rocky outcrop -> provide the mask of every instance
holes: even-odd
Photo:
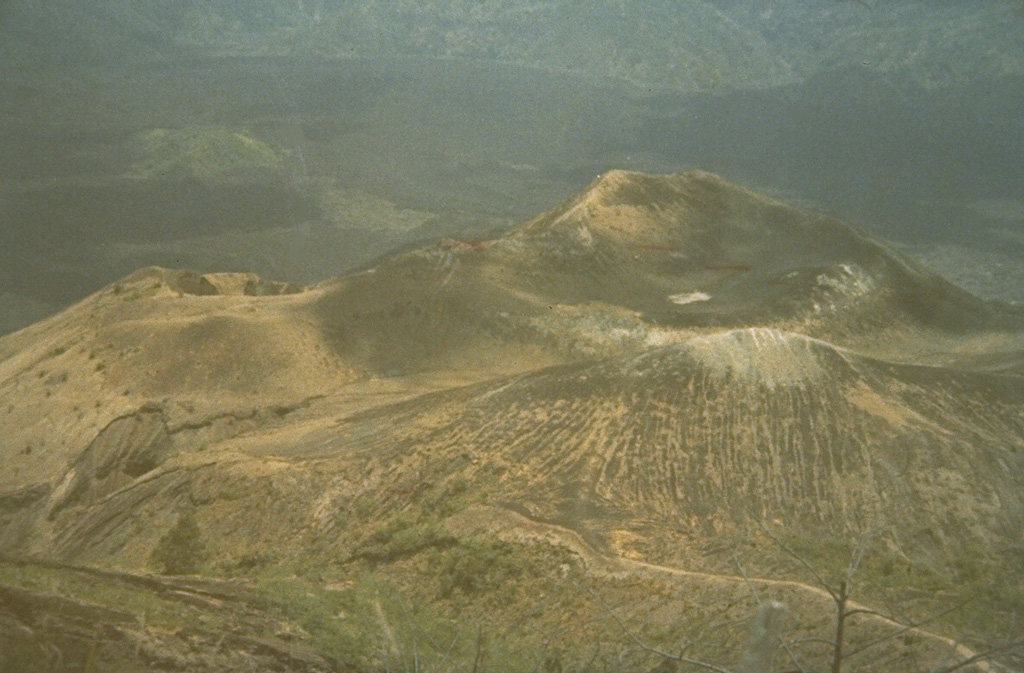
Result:
[[[103,498],[157,467],[171,454],[173,447],[163,414],[159,409],[150,407],[116,419],[103,429],[75,461],[61,480],[53,495],[49,515],[51,519],[64,508],[96,504]]]

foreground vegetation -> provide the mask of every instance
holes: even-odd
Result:
[[[1024,603],[1019,577],[982,560],[970,568],[960,562],[951,574],[899,556],[875,543],[839,542],[827,537],[774,537],[768,529],[755,530],[728,550],[742,581],[678,579],[656,572],[596,576],[577,554],[545,542],[513,543],[488,535],[457,535],[420,509],[397,513],[370,527],[362,543],[344,553],[326,547],[288,560],[268,549],[230,557],[210,555],[192,513],[180,516],[155,549],[150,562],[160,571],[185,568],[198,574],[183,576],[137,574],[14,560],[0,562],[0,591],[29,590],[40,612],[54,609],[43,597],[60,596],[78,609],[110,609],[78,642],[69,670],[137,670],[130,657],[111,643],[118,639],[132,643],[137,652],[161,651],[165,668],[192,666],[185,657],[176,660],[167,641],[202,641],[206,634],[256,634],[292,661],[284,670],[385,671],[486,671],[649,670],[661,662],[709,662],[710,670],[734,671],[747,635],[747,623],[758,600],[783,599],[790,607],[777,657],[825,664],[830,654],[818,643],[834,624],[826,598],[817,605],[797,605],[801,595],[756,578],[766,572],[842,592],[858,605],[869,604],[908,627],[902,630],[872,631],[852,609],[840,671],[873,670],[872,649],[891,646],[911,652],[923,639],[915,625],[982,650],[990,643],[1006,643],[1018,633]],[[6,671],[50,671],[57,657],[52,639],[38,621],[26,628],[2,631]],[[478,496],[458,488],[454,499],[465,498],[461,507]],[[118,661],[123,659],[121,668],[97,668]],[[30,624],[33,618],[15,610],[14,614]]]

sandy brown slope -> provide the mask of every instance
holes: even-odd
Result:
[[[760,328],[727,331],[632,355],[568,365],[435,393],[339,417],[287,416],[272,431],[225,440],[192,457],[182,453],[105,497],[50,512],[48,553],[71,560],[139,565],[182,506],[199,511],[221,567],[231,567],[256,554],[271,554],[281,562],[373,562],[430,558],[431,549],[446,549],[462,536],[495,535],[518,544],[550,543],[571,552],[591,578],[671,581],[683,595],[743,604],[748,588],[706,551],[720,546],[741,548],[747,519],[764,519],[782,535],[847,541],[870,531],[879,547],[920,567],[953,568],[970,562],[993,568],[1014,568],[1023,515],[1021,473],[1024,451],[1024,382],[1019,377],[879,362],[801,335]],[[795,630],[819,638],[829,625],[828,598],[805,583],[756,579],[772,569],[770,543],[745,560],[758,588],[794,605]],[[849,670],[875,670],[876,657],[913,656],[928,671],[953,644],[922,631],[911,640],[890,643]],[[882,619],[860,619],[847,637],[862,644],[901,627]],[[437,520],[456,537],[431,532]],[[586,614],[599,617],[600,606],[589,605]],[[675,627],[696,628],[688,617]]]
[[[128,441],[125,451],[145,452],[148,439],[181,425],[200,424],[217,417],[244,417],[300,403],[350,374],[316,329],[295,314],[305,296],[246,274],[200,274],[152,268],[142,270],[49,319],[0,340],[0,422],[5,469],[0,476],[3,491],[35,486],[67,471],[99,436],[120,432],[139,419],[138,441]],[[115,458],[92,456],[97,471]],[[137,466],[128,470],[136,476],[147,470]]]
[[[1024,382],[1022,378],[885,363],[800,335],[761,328],[732,330],[598,363],[550,368],[529,375],[431,395],[344,418],[333,427],[277,445],[280,456],[355,461],[367,476],[366,488],[405,494],[456,479],[487,485],[492,498],[514,504],[535,518],[594,533],[590,539],[605,549],[614,547],[615,531],[652,527],[683,528],[696,540],[730,529],[750,513],[796,525],[854,534],[867,527],[889,532],[889,544],[943,563],[962,553],[1008,559],[1015,553],[1016,532],[1024,528]]]
[[[309,414],[347,413],[350,408],[475,380],[597,358],[633,356],[676,343],[684,354],[700,346],[715,359],[761,361],[764,342],[808,352],[834,345],[891,361],[1017,372],[1024,350],[1020,314],[982,302],[841,222],[782,204],[701,171],[659,177],[612,170],[569,201],[495,240],[469,244],[451,240],[395,256],[372,269],[299,292],[245,275],[143,270],[48,320],[0,341],[0,391],[5,469],[0,485],[22,538],[44,545],[45,534],[27,521],[92,504],[147,475],[173,456],[196,457],[211,444],[246,433],[248,444],[275,453],[274,428],[315,400],[325,401]],[[782,418],[826,408],[810,445],[798,437],[769,439],[800,451],[822,450],[861,422],[830,406],[841,369],[817,374],[821,387],[781,409],[774,394],[760,407],[741,395],[706,411],[713,423],[743,409],[759,423],[783,424]],[[665,503],[679,497],[683,485],[656,473],[648,486]],[[824,480],[840,478],[822,463],[814,485],[817,500],[797,506],[818,512]],[[1013,416],[1003,399],[991,411],[996,420]],[[491,451],[505,441],[484,437],[478,450]],[[398,382],[382,397],[381,376]],[[637,410],[622,406],[625,419],[639,418]],[[612,442],[624,428],[612,427],[606,434]],[[541,418],[537,432],[554,432]],[[31,503],[36,515],[18,516]],[[785,470],[795,453],[774,468]]]
[[[1019,354],[1024,313],[984,303],[878,241],[838,220],[786,205],[699,170],[665,177],[610,170],[571,200],[494,240],[471,243],[449,241],[392,258],[367,273],[343,278],[327,288],[314,309],[339,352],[393,373],[483,363],[502,356],[511,344],[531,343],[575,359],[633,351],[688,336],[695,330],[773,325],[888,358],[907,361],[962,364],[979,353]]]
[[[37,325],[0,340],[0,529],[7,552],[139,569],[180,511],[195,509],[219,567],[235,567],[246,558],[380,563],[456,543],[429,527],[483,501],[496,520],[511,513],[578,534],[593,551],[644,562],[721,571],[722,556],[702,561],[701,549],[742,538],[748,518],[776,521],[785,535],[848,539],[868,532],[894,557],[943,572],[967,561],[1005,578],[1016,572],[1024,513],[1021,477],[1024,458],[1024,321],[1019,311],[981,301],[842,222],[785,205],[703,172],[652,176],[612,171],[564,204],[490,242],[447,241],[393,256],[371,269],[301,291],[246,275],[145,269]],[[423,540],[393,552],[394,533]]]
[[[641,537],[661,528],[685,530],[696,542],[733,529],[750,514],[832,534],[855,535],[871,528],[902,554],[946,565],[965,555],[1012,564],[1018,531],[1024,528],[1024,378],[881,362],[799,335],[761,328],[726,331],[633,355],[552,368],[349,413],[337,406],[316,408],[337,420],[302,413],[276,420],[276,429],[253,430],[191,456],[184,454],[112,483],[94,467],[88,482],[76,477],[47,498],[46,515],[55,551],[71,557],[116,554],[134,525],[131,511],[159,512],[191,499],[210,502],[244,517],[248,507],[264,512],[282,506],[282,522],[259,520],[264,532],[231,524],[217,531],[227,548],[242,548],[251,538],[302,537],[303,531],[333,528],[355,501],[376,495],[381,516],[401,509],[427,490],[442,491],[455,482],[486,489],[489,500],[505,503],[536,518],[586,532],[592,545],[611,551],[624,533]],[[138,416],[129,428],[111,437],[110,446],[160,446]],[[279,505],[257,502],[280,491],[289,493]],[[246,482],[267,484],[245,497]],[[311,487],[306,497],[292,490],[304,482]],[[652,546],[650,560],[665,561]],[[301,530],[287,531],[298,517]]]

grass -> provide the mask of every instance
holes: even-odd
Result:
[[[353,603],[360,598],[341,592],[326,592],[321,585],[306,578],[269,576],[258,580],[257,590],[268,602],[271,612],[280,616],[290,628],[297,628],[309,634],[314,648],[337,666],[347,668],[362,668],[372,644],[366,637],[367,626],[361,616],[368,614],[365,609],[361,610]]]
[[[191,127],[183,129],[154,129],[142,135],[140,141],[145,158],[133,165],[129,173],[130,177],[141,179],[190,178],[208,181],[220,181],[274,174],[281,167],[281,159],[273,148],[242,131],[219,127]]]
[[[460,541],[455,545],[436,554],[432,566],[439,568],[438,595],[448,597],[457,592],[468,595],[491,589],[515,580],[526,572],[536,574],[539,570],[526,553],[519,547],[497,540],[472,538]]]
[[[3,649],[0,653],[0,669],[8,673],[48,673],[55,670],[56,658],[53,652],[48,650],[45,644],[32,635],[19,631],[15,631],[5,638]]]
[[[476,503],[485,502],[487,498],[487,492],[486,488],[474,490],[472,481],[464,475],[459,475],[454,477],[440,489],[434,488],[429,489],[423,496],[422,506],[425,511],[434,512],[436,516],[443,518],[453,515]]]
[[[413,513],[402,512],[390,519],[387,523],[373,531],[357,549],[353,556],[367,560],[372,564],[391,562],[431,548],[440,548],[449,547],[455,543],[454,538],[445,532],[442,526],[437,521],[424,518]]]
[[[459,537],[447,531],[436,517],[415,506],[380,522],[346,558],[332,553],[330,547],[294,563],[276,563],[261,556],[252,572],[252,582],[273,613],[296,632],[308,634],[311,645],[340,669],[369,668],[388,670],[472,670],[478,657],[485,657],[491,671],[531,670],[548,654],[543,644],[508,632],[523,620],[537,619],[532,606],[540,596],[558,596],[563,587],[555,572],[573,562],[568,552],[545,544],[517,545],[489,537]],[[422,498],[438,510],[457,509],[477,499],[468,486],[455,482]]]
[[[393,514],[369,533],[365,539],[353,550],[351,557],[364,559],[374,564],[391,562],[430,549],[448,549],[456,544],[456,539],[443,528],[441,520],[462,511],[473,504],[487,501],[487,491],[486,487],[475,487],[468,477],[460,475],[440,483],[428,485],[415,495],[412,507]],[[383,513],[376,511],[378,496],[373,493],[363,493],[353,501],[352,510],[358,519],[369,523]]]
[[[649,644],[670,647],[683,635],[701,640],[688,654],[710,661],[721,661],[743,627],[733,616],[723,617],[720,605],[702,605],[700,596],[682,599],[689,604],[684,615],[677,613],[679,599],[670,588],[644,578],[588,579],[568,551],[544,543],[514,544],[489,536],[459,537],[444,529],[439,520],[415,506],[370,527],[358,558],[347,560],[332,546],[285,560],[263,548],[251,548],[231,565],[217,568],[231,578],[241,575],[261,599],[254,604],[267,628],[290,634],[342,669],[412,671],[489,670],[493,672],[583,668],[591,658],[606,665],[631,645],[606,610],[610,609]],[[919,599],[905,611],[917,617],[938,612],[968,595],[974,599],[962,609],[927,627],[971,644],[975,633],[994,641],[1020,627],[1024,596],[1020,581],[980,557],[967,557],[947,572],[893,553],[878,545],[869,549],[854,579],[854,600],[871,605],[894,604],[911,589],[941,597],[940,601]],[[205,628],[230,627],[235,611],[187,605],[117,581],[80,572],[28,564],[0,563],[0,582],[97,603],[143,616],[147,625],[174,632],[195,625],[198,614]],[[841,577],[848,564],[853,545],[830,536],[790,536],[783,541],[832,581]],[[473,497],[472,490],[454,482],[435,490],[447,502]],[[655,665],[641,652],[627,660],[624,668],[647,669]],[[805,571],[793,565],[777,572],[810,581]],[[33,643],[12,643],[20,651]]]
[[[441,605],[405,596],[397,586],[378,573],[365,572],[339,590],[330,590],[307,577],[268,575],[257,582],[258,589],[276,614],[294,629],[307,633],[313,647],[336,667],[343,670],[362,669],[442,671],[464,668],[469,671],[485,649],[491,671],[529,670],[537,654],[520,648],[500,637],[486,636],[484,630],[447,614]]]
[[[998,641],[1015,637],[1024,623],[1024,577],[973,549],[949,560],[948,567],[909,558],[877,545],[869,546],[853,578],[854,600],[870,604],[897,605],[908,614],[922,619],[939,613],[959,604],[963,606],[930,624],[928,628],[952,638],[974,637],[983,641]],[[789,536],[784,541],[791,549],[809,562],[825,580],[834,586],[843,578],[854,551],[853,544],[825,535],[821,536]],[[805,581],[814,582],[807,571],[794,569]],[[908,598],[917,594],[928,599]]]
[[[606,668],[623,645],[617,625],[606,619],[593,622],[594,605],[566,587],[567,577],[551,571],[568,560],[560,550],[544,545],[510,545],[495,539],[466,539],[447,549],[426,550],[373,570],[348,568],[327,562],[302,566],[268,565],[256,572],[248,584],[260,599],[245,606],[247,612],[258,608],[260,621],[279,634],[289,634],[330,661],[335,670],[372,670],[428,673],[457,670],[490,672],[588,670],[587,663],[598,659]],[[145,625],[175,631],[195,626],[198,618],[205,628],[228,630],[233,624],[208,620],[209,609],[182,605],[90,575],[30,565],[0,564],[0,581],[98,602],[145,615]],[[643,603],[649,588],[647,582],[598,582],[592,590],[610,593],[609,604],[619,605],[625,595],[630,604]],[[17,653],[38,661],[35,640],[10,644]],[[451,585],[450,595],[441,597],[440,586]],[[575,628],[576,639],[566,633],[565,628]],[[475,577],[467,585],[465,572]],[[647,638],[652,629],[640,628]]]
[[[68,569],[52,568],[31,564],[0,563],[0,583],[36,591],[55,594],[74,599],[98,604],[119,610],[128,611],[144,620],[146,624],[157,626],[171,630],[181,629],[193,623],[195,615],[189,607],[177,601],[164,599],[151,591],[126,585],[115,580],[85,574]],[[212,616],[213,624],[217,624],[216,616]]]
[[[278,634],[289,634],[330,661],[335,670],[415,671],[429,673],[454,670],[503,672],[576,670],[599,654],[610,656],[589,633],[582,641],[566,644],[562,626],[576,619],[577,598],[565,591],[565,577],[551,572],[567,560],[560,550],[544,545],[511,545],[495,539],[463,539],[446,549],[432,548],[373,569],[352,568],[327,561],[294,566],[265,561],[246,582],[258,599],[244,606],[247,614]],[[186,633],[200,621],[204,630],[230,631],[237,611],[182,604],[110,579],[67,569],[55,569],[32,564],[0,563],[0,582],[102,604],[138,615],[147,627]],[[9,644],[8,651],[22,662],[41,661],[38,641],[30,637]],[[19,671],[52,670],[47,666],[14,668]],[[446,597],[440,587],[451,588]]]

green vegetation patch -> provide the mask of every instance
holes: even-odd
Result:
[[[92,574],[87,574],[68,568],[58,568],[28,563],[0,563],[0,584],[8,585],[102,605],[117,610],[127,610],[150,625],[175,630],[188,626],[194,622],[194,611],[187,605],[172,599],[164,599],[150,590]]]
[[[531,558],[520,548],[504,542],[496,540],[470,538],[461,541],[456,545],[438,555],[434,564],[439,568],[438,591],[440,596],[447,597],[456,592],[471,594],[491,590],[517,578],[525,573],[537,574]]]
[[[179,516],[175,525],[159,541],[151,556],[151,562],[166,574],[175,575],[194,574],[202,568],[208,556],[204,539],[194,516],[190,511]]]
[[[307,635],[316,651],[329,660],[340,670],[399,670],[416,671],[470,670],[474,662],[486,657],[491,670],[530,670],[537,659],[536,653],[515,647],[501,638],[486,635],[482,629],[448,616],[435,604],[404,595],[395,584],[376,573],[365,573],[333,590],[310,578],[298,577],[265,577],[258,582],[258,589],[288,627]]]
[[[915,559],[889,549],[880,541],[868,544],[851,579],[852,598],[860,602],[883,605],[899,605],[905,614],[929,620],[930,628],[952,638],[962,637],[966,633],[975,634],[983,640],[996,642],[1016,635],[1014,629],[1024,622],[1024,581],[1019,572],[973,549],[963,550],[945,563]],[[856,548],[854,543],[825,534],[817,536],[787,536],[782,542],[814,568],[824,580],[835,588],[845,576]],[[813,583],[808,571],[794,565],[790,571]],[[776,553],[786,555],[780,547]],[[947,611],[941,618],[931,619]]]
[[[394,517],[382,526],[371,533],[352,556],[356,558],[362,558],[374,564],[393,561],[416,554],[427,549],[441,547],[449,547],[455,544],[455,539],[445,531],[439,522],[414,516],[413,514],[403,512]]]
[[[282,160],[274,148],[242,131],[221,127],[190,127],[182,129],[157,128],[142,134],[138,141],[144,157],[130,167],[127,177],[139,179],[195,179],[206,182],[237,182],[271,177],[281,168]]]
[[[431,512],[436,516],[443,518],[459,513],[471,505],[487,501],[489,487],[495,479],[488,477],[477,479],[476,483],[470,478],[464,475],[457,475],[438,487],[428,489],[423,493],[420,505],[425,512]]]

